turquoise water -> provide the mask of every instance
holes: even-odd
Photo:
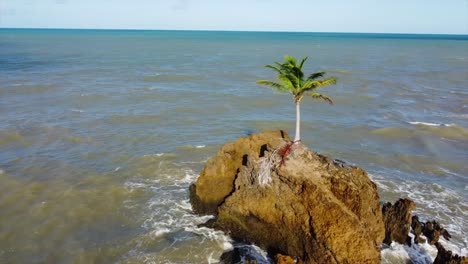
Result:
[[[400,197],[411,197],[418,205],[416,212],[424,219],[437,219],[448,228],[454,237],[446,246],[456,252],[466,255],[468,246],[468,89],[468,36],[230,32],[63,30],[32,30],[0,29],[0,263],[202,263],[213,262],[231,245],[228,237],[220,232],[196,226],[208,218],[191,215],[187,191],[206,161],[226,142],[253,132],[272,129],[284,129],[293,135],[295,111],[292,99],[255,84],[257,79],[274,79],[274,73],[263,67],[287,54],[300,57],[309,56],[306,72],[323,70],[338,78],[338,84],[322,91],[334,99],[334,106],[306,99],[302,105],[302,135],[304,143],[316,151],[353,163],[366,169],[378,184],[382,200],[393,201]],[[419,259],[422,263],[434,256],[434,248],[395,248],[384,250],[383,263],[405,263],[406,258]]]

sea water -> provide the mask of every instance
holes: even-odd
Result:
[[[205,162],[226,142],[258,131],[282,129],[294,134],[295,108],[291,95],[278,93],[255,84],[257,79],[275,79],[275,73],[263,66],[281,60],[285,54],[299,57],[310,56],[304,68],[306,72],[321,71],[338,78],[338,84],[319,91],[334,98],[334,106],[305,98],[302,105],[302,137],[305,144],[314,150],[362,167],[378,185],[382,201],[393,202],[402,197],[413,199],[417,205],[415,212],[424,220],[438,220],[452,235],[452,241],[441,241],[449,249],[458,254],[468,255],[468,36],[297,33],[154,31],[58,30],[34,30],[0,29],[0,263],[216,263],[223,252],[233,247],[233,242],[226,234],[199,225],[212,217],[192,215],[187,186],[195,181]],[[436,255],[435,247],[426,244],[411,247],[393,244],[382,251],[382,263],[430,263]],[[263,253],[252,245],[251,250]]]

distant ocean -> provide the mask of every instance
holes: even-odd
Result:
[[[321,90],[335,100],[333,107],[318,101],[304,100],[302,107],[302,141],[313,150],[363,167],[378,185],[382,201],[394,201],[401,197],[408,197],[417,203],[415,212],[424,220],[438,220],[454,236],[450,242],[442,240],[443,245],[457,254],[468,255],[468,35],[435,35],[171,31],[87,30],[0,29],[0,263],[216,263],[223,252],[233,247],[231,239],[221,232],[197,226],[211,217],[192,215],[187,190],[207,161],[224,143],[257,131],[283,129],[294,134],[295,109],[291,98],[255,84],[257,79],[273,79],[275,74],[262,66],[282,59],[285,54],[298,57],[309,56],[306,72],[323,71],[338,78],[338,84]],[[432,263],[437,249],[426,244],[410,247],[395,244],[382,251],[383,263]]]

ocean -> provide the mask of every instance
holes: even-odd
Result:
[[[195,181],[204,164],[226,142],[258,131],[282,129],[294,136],[295,106],[291,97],[257,85],[256,79],[275,79],[274,72],[263,67],[288,55],[309,58],[305,66],[306,72],[323,71],[338,78],[338,83],[321,91],[334,99],[334,106],[318,101],[304,99],[301,109],[303,143],[316,151],[364,168],[377,184],[382,202],[408,197],[417,203],[416,213],[424,220],[437,220],[453,235],[451,241],[441,241],[450,251],[467,256],[468,250],[468,36],[436,35],[237,32],[97,30],[0,29],[0,263],[216,263],[223,252],[233,247],[233,241],[223,232],[197,226],[211,217],[193,215],[188,198],[188,186]],[[432,263],[437,249],[427,244],[411,247],[393,244],[382,250],[382,263]],[[265,254],[253,245],[250,250]]]

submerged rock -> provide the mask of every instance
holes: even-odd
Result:
[[[414,202],[408,199],[400,199],[392,205],[391,203],[387,203],[383,205],[382,210],[384,220],[385,224],[385,238],[383,242],[390,245],[392,241],[397,242],[401,244],[410,243],[408,236],[410,230],[411,220],[411,212],[416,206]]]
[[[376,186],[369,178],[364,170],[320,155],[310,150],[301,143],[291,144],[289,137],[282,131],[251,135],[226,144],[206,165],[195,185],[190,188],[191,201],[195,212],[202,214],[217,214],[215,226],[227,232],[235,239],[252,242],[265,249],[273,256],[279,253],[293,257],[284,260],[296,259],[305,263],[380,263],[379,247],[385,235],[383,219]],[[280,155],[287,153],[284,146],[293,146],[288,155]]]

